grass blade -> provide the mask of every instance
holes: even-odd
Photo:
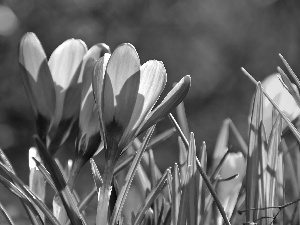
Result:
[[[153,148],[155,146],[161,143],[172,136],[176,131],[175,128],[170,128],[172,129],[169,129],[163,132],[152,138],[147,147],[147,149]]]
[[[286,74],[285,73],[280,67],[277,67],[278,72],[280,73],[280,78],[279,76],[280,81],[284,84],[283,85],[288,91],[292,96],[297,104],[299,108],[300,106],[300,98],[298,93],[296,92],[294,87],[293,86],[293,85]]]
[[[223,207],[219,199],[218,198],[213,186],[212,185],[201,164],[197,157],[196,158],[196,164],[197,168],[207,187],[212,195],[221,214],[223,218],[226,225],[230,225],[230,223],[225,212]],[[179,134],[184,145],[187,149],[189,146],[189,144],[187,140],[176,121],[170,112],[169,116],[174,126]]]
[[[70,220],[73,225],[79,225],[86,224],[78,208],[76,203],[75,198],[66,184],[66,182],[62,174],[55,161],[49,153],[43,143],[39,138],[38,136],[34,136],[35,141],[37,145],[41,158],[45,164],[45,165],[48,170],[57,189],[68,216]]]
[[[0,204],[0,211],[2,215],[5,219],[7,221],[8,225],[14,225],[14,224],[7,212],[1,203]]]
[[[188,207],[189,209],[188,224],[193,225],[197,223],[196,216],[195,212],[198,212],[198,204],[197,199],[199,198],[198,195],[196,183],[196,170],[196,146],[195,141],[194,134],[195,133],[191,132],[190,137],[189,147],[188,160],[188,166],[190,166],[191,170],[190,178],[189,183],[189,203]]]
[[[161,192],[161,191],[167,184],[166,180],[167,182],[168,172],[170,175],[170,169],[167,169],[160,179],[156,184],[148,195],[143,206],[142,206],[137,214],[137,215],[133,224],[136,225],[140,224],[142,221],[144,217],[146,212],[150,207],[153,203],[157,197]]]
[[[28,208],[32,214],[34,218],[35,219],[31,219],[31,222],[35,225],[44,225],[44,224],[32,201],[32,199],[31,199],[27,196],[15,185],[11,182],[7,180],[7,179],[0,175],[0,183],[2,183],[4,187],[5,187],[12,193],[21,199],[21,200]],[[59,223],[55,224],[58,225],[59,225]]]
[[[298,78],[292,69],[284,58],[280,53],[279,56],[283,62],[286,67],[293,78],[298,88],[299,90],[300,88],[300,82]]]
[[[96,164],[95,162],[91,157],[90,161],[91,167],[92,172],[95,185],[97,189],[98,195],[101,187],[102,187],[103,183],[100,173]]]
[[[37,160],[33,157],[32,159],[35,161],[36,165],[43,175],[45,179],[49,184],[55,192],[55,193],[59,193],[58,192],[52,179],[50,174],[44,166]]]
[[[156,126],[152,126],[147,132],[147,133],[143,141],[142,145],[139,149],[126,176],[125,180],[125,184],[124,184],[118,197],[114,209],[113,213],[111,218],[112,218],[110,223],[111,225],[115,225],[116,224],[121,213],[122,208],[124,204],[129,188],[135,174],[137,168],[141,160],[150,138]]]
[[[180,199],[181,190],[180,177],[178,165],[175,162],[172,178],[173,176],[172,183],[172,197],[171,216],[171,224],[173,225],[177,225],[179,211]]]
[[[186,115],[185,110],[184,104],[183,101],[176,107],[176,111],[178,119],[179,124],[184,134],[187,138],[189,138],[190,132],[189,133],[189,128]]]
[[[52,213],[42,201],[30,191],[26,185],[14,174],[1,163],[0,162],[0,166],[3,170],[13,181],[22,192],[23,193],[39,208],[52,223],[53,224],[59,224],[55,218]]]
[[[252,113],[250,127],[249,141],[247,158],[246,177],[246,191],[245,206],[247,210],[254,207],[258,207],[257,199],[258,195],[257,190],[258,170],[259,166],[258,149],[259,148],[258,143],[258,139],[260,135],[259,130],[260,125],[262,120],[263,101],[263,97],[261,84],[260,81],[257,85],[256,92],[254,100],[252,109]],[[253,221],[257,221],[258,217],[257,211],[253,212],[251,209],[246,212],[246,222]]]

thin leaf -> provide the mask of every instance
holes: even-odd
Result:
[[[97,189],[98,195],[101,187],[102,187],[103,183],[100,173],[96,164],[94,160],[91,158],[90,160],[91,168],[94,180],[95,185]]]
[[[278,106],[272,99],[265,91],[262,86],[261,88],[264,94],[276,109],[286,122],[291,131],[299,142],[300,142],[300,133],[298,131],[288,118],[280,109]],[[246,76],[248,76],[251,80],[253,82],[256,84],[257,84],[257,82],[243,67],[242,70]]]
[[[168,175],[166,174],[170,173],[170,169],[167,169],[166,171],[161,178],[156,184],[148,195],[143,206],[142,206],[137,214],[137,215],[133,224],[136,225],[140,224],[144,217],[146,212],[153,203],[154,201],[161,192],[161,190],[168,184],[166,183],[167,177]]]
[[[147,147],[147,149],[153,148],[155,146],[159,144],[169,138],[176,132],[175,128],[170,128],[172,129],[169,129],[152,138],[152,139],[149,143]]]
[[[254,100],[252,109],[252,113],[250,127],[249,141],[247,158],[246,181],[246,195],[245,206],[247,210],[254,207],[258,207],[257,203],[258,197],[257,189],[257,185],[258,175],[259,162],[258,157],[258,139],[260,134],[259,131],[260,124],[262,120],[263,100],[262,89],[260,81],[257,85],[256,92]],[[256,221],[258,218],[258,212],[250,210],[246,212],[246,221]]]
[[[0,204],[0,210],[2,215],[8,223],[10,225],[14,225],[14,224],[7,212],[1,203]]]
[[[179,123],[180,126],[183,131],[184,135],[188,138],[189,138],[189,133],[190,135],[189,128],[187,120],[187,117],[185,111],[184,102],[182,101],[176,108],[177,115]]]
[[[37,207],[47,216],[52,223],[53,224],[58,224],[58,223],[55,218],[47,207],[35,194],[31,192],[27,186],[14,174],[1,163],[0,162],[0,166],[3,170],[13,181],[22,192],[25,195],[32,200]]]
[[[257,204],[252,206],[253,207],[267,207],[268,205],[268,197],[269,193],[267,191],[267,179],[268,159],[268,145],[267,141],[266,132],[263,124],[261,120],[260,125],[258,131],[258,137],[257,142],[258,150],[257,152],[258,168],[252,168],[254,169],[253,173],[255,173],[255,169],[257,174],[258,188],[258,199],[255,199],[255,201],[260,201],[254,204]],[[263,220],[262,223],[266,225],[266,220]],[[258,213],[262,214],[262,213],[258,211]],[[254,162],[250,162],[248,163],[252,163]]]
[[[282,130],[281,132],[282,125],[281,116],[279,115],[273,126],[270,136],[268,152],[268,169],[266,178],[266,182],[267,186],[265,190],[266,195],[267,207],[273,206],[275,203],[274,198],[275,200],[275,187],[277,183],[276,180],[276,173],[278,166],[278,149],[281,138]],[[266,212],[265,216],[270,217],[272,218],[273,214],[273,209],[271,208],[266,210]],[[267,219],[266,222],[268,224],[272,222],[272,219]]]
[[[179,171],[178,165],[175,162],[172,178],[173,176],[172,185],[172,197],[171,216],[171,224],[173,225],[177,225],[178,223],[178,218],[180,202],[181,192],[180,176]]]
[[[300,106],[300,99],[299,95],[295,90],[293,86],[293,85],[288,77],[283,70],[279,67],[277,67],[278,72],[280,73],[280,78],[279,76],[280,81],[284,84],[283,85],[288,91],[292,96],[293,97],[295,101],[299,108]]]
[[[33,157],[32,159],[34,160],[38,168],[42,173],[43,174],[45,179],[50,185],[55,192],[58,193],[58,190],[57,190],[55,185],[52,179],[50,174],[44,166],[37,160]]]
[[[115,225],[118,220],[119,217],[126,198],[131,183],[135,174],[137,168],[142,158],[144,152],[153,132],[155,128],[155,125],[148,130],[146,135],[143,141],[142,145],[136,154],[136,155],[128,172],[125,179],[125,184],[124,184],[118,197],[114,209],[113,213],[111,218],[112,218],[110,223],[111,225]]]
[[[80,211],[83,211],[92,200],[96,195],[97,194],[97,190],[95,189],[98,189],[94,186],[92,190],[89,193],[88,191],[88,195],[84,197],[82,201],[80,203],[78,207]]]
[[[189,203],[188,207],[189,209],[188,224],[193,225],[197,223],[196,216],[195,212],[198,212],[198,204],[197,200],[199,196],[197,195],[196,178],[196,148],[194,134],[195,133],[191,132],[190,137],[189,147],[188,160],[188,166],[191,166],[191,172],[189,184]]]
[[[298,78],[291,68],[287,62],[281,54],[279,54],[280,57],[286,67],[292,76],[298,88],[299,90],[300,88],[300,82]]]
[[[32,223],[34,223],[34,225],[44,225],[44,224],[39,214],[35,208],[33,202],[30,200],[33,200],[27,197],[20,189],[11,182],[7,180],[7,179],[0,175],[0,182],[12,193],[21,199],[22,202],[28,207],[30,211],[33,215],[34,219],[31,220]],[[59,223],[58,223],[55,225],[59,225]]]
[[[6,167],[7,168],[13,173],[16,174],[14,169],[8,158],[6,156],[2,149],[0,147],[0,158],[3,163]]]
[[[189,193],[188,195],[189,189],[189,182],[191,175],[191,166],[188,166],[187,169],[187,173],[185,174],[186,176],[184,182],[183,180],[183,185],[180,202],[178,218],[178,222],[177,225],[186,224],[188,210],[189,198]]]
[[[60,197],[68,215],[70,220],[73,225],[79,225],[86,224],[78,208],[76,203],[75,198],[71,192],[66,184],[66,182],[61,172],[56,163],[52,157],[48,152],[46,148],[40,139],[36,136],[34,136],[35,141],[37,145],[39,152],[40,155],[45,165],[48,170],[57,189]]]
[[[230,225],[230,223],[219,199],[218,198],[213,186],[212,185],[204,170],[200,162],[196,156],[196,164],[197,168],[200,173],[200,174],[204,180],[205,183],[210,192],[211,193],[222,216],[226,225]],[[180,136],[186,148],[190,147],[189,146],[189,144],[186,138],[182,132],[179,126],[174,118],[170,112],[169,117]]]

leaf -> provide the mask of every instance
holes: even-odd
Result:
[[[90,160],[91,168],[94,180],[95,185],[97,189],[98,195],[100,190],[100,189],[102,186],[103,185],[103,181],[101,177],[100,173],[96,164],[95,161],[91,158]]]
[[[124,184],[118,197],[115,205],[113,213],[111,217],[112,218],[110,223],[111,225],[115,225],[118,220],[119,217],[126,198],[129,188],[141,159],[153,132],[155,128],[155,125],[148,130],[146,135],[143,141],[142,145],[139,149],[126,176],[125,180],[125,184]]]
[[[213,186],[212,185],[204,170],[200,162],[196,156],[196,164],[197,168],[207,187],[212,195],[221,214],[223,218],[226,225],[230,225],[230,223],[224,210],[218,198]],[[187,140],[176,121],[170,112],[169,116],[174,126],[179,134],[184,145],[187,149],[189,146],[189,144]]]
[[[86,224],[84,221],[82,216],[78,208],[76,203],[75,198],[69,189],[60,170],[52,157],[48,152],[46,148],[40,139],[36,136],[34,136],[35,141],[37,145],[41,158],[45,164],[46,168],[47,168],[58,191],[60,197],[67,213],[72,224],[75,225],[79,225]]]
[[[187,118],[185,111],[184,102],[182,101],[176,108],[177,115],[179,123],[180,126],[183,131],[184,135],[187,137],[189,137],[189,129],[188,125]]]
[[[277,69],[281,76],[279,77],[280,81],[284,84],[283,85],[288,91],[292,96],[297,104],[299,108],[300,106],[300,98],[298,93],[296,92],[294,87],[290,80],[283,70],[279,67],[277,67]]]
[[[298,78],[295,73],[294,73],[292,69],[284,58],[280,53],[279,55],[280,57],[286,67],[292,76],[299,90],[300,88],[300,82]]]
[[[140,224],[142,221],[144,217],[146,212],[153,203],[154,201],[161,192],[162,189],[166,186],[167,182],[166,183],[167,178],[167,174],[170,173],[170,169],[167,169],[160,179],[152,189],[145,200],[145,202],[143,206],[142,206],[137,214],[137,215],[133,224],[136,225]]]
[[[188,205],[189,197],[188,193],[189,189],[189,182],[191,174],[191,166],[188,166],[187,169],[187,171],[185,175],[185,178],[182,185],[182,191],[180,201],[179,211],[178,216],[178,221],[177,225],[186,224],[188,209]]]
[[[80,211],[83,211],[88,205],[96,195],[97,193],[96,187],[94,186],[92,190],[89,193],[88,191],[87,197],[86,195],[80,203],[78,207]]]
[[[172,185],[172,197],[171,216],[171,223],[172,225],[176,225],[178,224],[179,206],[180,206],[181,190],[180,177],[178,165],[175,162],[172,178],[173,176]]]
[[[31,222],[35,225],[44,225],[44,224],[38,213],[33,204],[30,198],[23,193],[22,191],[11,182],[7,180],[7,179],[0,175],[0,181],[8,190],[21,199],[21,200],[28,208],[33,215],[33,217],[34,219],[31,218]],[[58,225],[59,225],[59,223],[55,224]]]
[[[152,138],[152,139],[149,143],[147,147],[147,149],[153,148],[155,146],[161,143],[172,136],[176,131],[175,128],[170,128],[172,129],[169,129]]]
[[[52,214],[51,212],[41,200],[31,192],[27,186],[14,174],[1,163],[0,162],[0,166],[3,170],[13,181],[17,186],[17,187],[28,199],[32,199],[31,200],[49,219],[52,223],[53,224],[58,224],[58,223],[55,218]]]
[[[249,141],[247,158],[246,181],[246,193],[245,206],[247,210],[254,207],[258,207],[257,202],[258,198],[257,187],[257,182],[252,182],[258,180],[258,154],[257,149],[258,149],[259,127],[262,120],[263,100],[262,89],[261,84],[259,81],[257,84],[256,92],[254,100],[252,109],[252,113],[250,127]],[[256,221],[257,217],[257,212],[252,212],[254,211],[250,210],[246,212],[246,221]]]
[[[41,172],[43,175],[45,179],[50,185],[55,192],[58,193],[58,192],[54,183],[52,179],[50,174],[42,164],[33,157],[32,159],[34,160],[38,168]]]
[[[11,163],[7,157],[6,156],[2,149],[0,147],[0,158],[2,162],[6,167],[8,169],[13,173],[16,174],[14,169]]]
[[[188,164],[191,168],[191,172],[189,184],[189,203],[188,210],[189,208],[188,224],[192,225],[197,224],[197,218],[195,212],[198,212],[198,202],[197,200],[199,196],[198,195],[196,183],[196,157],[196,148],[194,134],[195,133],[191,132],[190,137],[189,147],[188,160]]]
[[[269,144],[268,149],[268,157],[267,161],[268,167],[266,179],[266,183],[267,185],[265,189],[266,200],[267,202],[266,206],[268,207],[276,205],[275,204],[275,193],[276,195],[275,188],[276,184],[277,186],[277,180],[276,182],[277,177],[278,159],[279,150],[278,150],[281,139],[282,129],[282,122],[281,117],[279,114],[273,126],[270,136]],[[265,216],[270,217],[272,218],[273,214],[273,208],[272,210],[271,208],[266,210],[266,212]],[[272,223],[272,219],[266,219],[266,224]]]
[[[14,225],[14,224],[7,212],[7,210],[5,210],[5,209],[1,203],[0,204],[0,210],[2,215],[5,219],[9,225]]]

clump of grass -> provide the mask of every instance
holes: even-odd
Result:
[[[207,151],[205,141],[198,148],[193,132],[190,132],[182,100],[187,94],[192,80],[186,75],[171,91],[159,105],[153,108],[166,83],[166,71],[162,62],[151,60],[141,66],[138,55],[134,47],[129,44],[120,45],[111,54],[109,47],[103,43],[97,44],[88,50],[81,40],[68,40],[58,47],[48,61],[41,44],[34,34],[28,33],[21,39],[19,54],[20,67],[26,90],[36,119],[37,133],[34,137],[36,146],[30,149],[29,159],[30,173],[28,186],[19,179],[6,155],[0,149],[0,167],[8,176],[0,175],[0,183],[20,199],[31,223],[35,225],[51,224],[60,225],[70,224],[74,225],[91,224],[87,219],[88,213],[86,209],[93,199],[97,197],[97,206],[94,211],[96,225],[117,224],[149,225],[240,224],[297,224],[300,220],[299,194],[300,186],[299,146],[300,136],[298,129],[298,115],[277,105],[278,96],[288,93],[289,100],[299,112],[300,102],[299,94],[300,82],[284,58],[279,55],[297,86],[292,83],[284,71],[278,67],[280,90],[276,98],[263,89],[269,84],[257,82],[244,68],[243,72],[255,83],[256,87],[250,119],[248,143],[244,140],[232,121],[225,119],[218,136],[213,154],[211,168],[207,168]],[[153,150],[157,144],[162,144],[173,135],[178,135],[179,161],[162,173],[156,165]],[[72,128],[79,132],[74,146],[75,154],[66,167],[60,164],[55,155],[68,136]],[[89,162],[91,167],[91,175],[94,181],[93,187],[86,196],[80,196],[76,190],[76,182],[83,166]],[[169,117],[173,126],[152,138],[155,125],[165,117]],[[101,150],[105,152],[105,160],[104,171],[99,171],[95,157]],[[52,208],[45,204],[46,188],[48,184],[54,192]],[[0,211],[8,224],[15,224],[9,216],[10,212],[0,205]],[[272,110],[266,108],[266,100],[273,105]],[[171,113],[176,107],[177,121]],[[289,194],[287,185],[292,185],[293,192]],[[232,139],[237,143],[237,147],[231,148]]]

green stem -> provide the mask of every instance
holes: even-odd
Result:
[[[106,159],[103,177],[103,184],[98,193],[98,204],[97,208],[96,225],[107,225],[109,222],[109,203],[111,192],[111,183],[113,178],[114,170],[117,160],[118,144],[115,142],[111,143],[108,143],[108,146],[106,150],[105,148],[105,159]]]

